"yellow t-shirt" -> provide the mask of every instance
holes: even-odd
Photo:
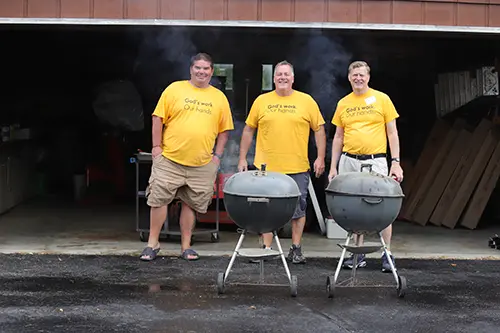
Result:
[[[370,154],[387,153],[387,147],[386,124],[399,116],[390,98],[384,93],[370,88],[366,94],[358,96],[352,93],[341,99],[338,103],[332,122],[335,126],[344,128],[344,144],[343,151],[353,154]]]
[[[163,92],[152,115],[162,118],[164,124],[162,145],[163,151],[163,156],[182,165],[189,166],[203,166],[210,162],[216,139],[219,133],[234,129],[233,119],[228,100],[222,92],[213,86],[206,88],[197,88],[188,81],[178,81],[169,85]]]
[[[290,174],[304,172],[310,170],[308,155],[308,146],[310,130],[316,131],[325,123],[317,103],[310,95],[294,90],[291,95],[284,97],[280,96],[274,91],[260,95],[254,102],[246,121],[247,125],[257,129],[256,152],[254,164],[259,170],[262,164],[266,164],[266,170]]]

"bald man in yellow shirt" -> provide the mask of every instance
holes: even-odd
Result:
[[[348,67],[348,78],[354,91],[341,99],[338,103],[332,122],[336,127],[336,131],[332,145],[331,169],[328,177],[330,182],[338,173],[353,172],[359,172],[362,164],[372,164],[372,171],[388,176],[394,176],[400,183],[403,179],[403,171],[400,165],[400,148],[396,120],[399,116],[389,96],[368,86],[370,75],[370,67],[365,61],[355,61]],[[381,232],[390,254],[390,242],[392,235],[392,225]],[[382,272],[392,272],[389,260],[384,251],[382,258]],[[366,267],[365,254],[358,255],[357,267]],[[387,140],[389,144],[392,158],[390,171],[388,167],[387,154]],[[343,263],[345,268],[353,268],[353,255]],[[364,242],[362,236],[355,235],[355,240],[359,237],[360,243]],[[394,256],[390,255],[395,268]]]
[[[283,173],[288,175],[295,180],[302,194],[292,219],[292,244],[287,258],[294,264],[305,263],[306,259],[302,252],[301,242],[305,221],[308,187],[310,179],[310,163],[308,157],[308,146],[310,131],[314,131],[318,154],[314,166],[314,172],[317,178],[324,172],[325,165],[326,137],[324,127],[325,122],[317,104],[310,95],[293,89],[294,73],[293,67],[289,62],[283,61],[276,65],[274,75],[275,90],[261,95],[255,100],[247,118],[240,145],[240,159],[238,167],[239,171],[248,170],[247,155],[254,134],[257,127],[256,152],[254,162],[254,167],[259,168],[262,164],[266,164],[266,170]],[[274,235],[270,233],[262,235],[264,248],[270,249]]]

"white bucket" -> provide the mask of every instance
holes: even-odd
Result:
[[[333,219],[328,219],[328,217],[325,221],[327,234],[327,238],[330,239],[343,239],[347,238],[348,233],[336,223]]]

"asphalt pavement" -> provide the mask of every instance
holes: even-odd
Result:
[[[285,284],[277,286],[227,285],[224,295],[218,295],[215,287],[217,274],[225,270],[229,262],[229,257],[202,257],[198,262],[189,262],[176,258],[159,257],[155,262],[141,262],[135,257],[117,256],[0,255],[0,333],[41,332],[87,332],[185,332],[240,332],[372,332],[482,332],[498,332],[500,327],[500,313],[498,309],[500,297],[500,261],[455,261],[397,260],[399,273],[407,278],[408,287],[405,298],[398,298],[392,274],[381,273],[379,260],[368,260],[368,267],[357,271],[361,287],[337,289],[334,299],[327,298],[326,277],[334,274],[336,259],[309,259],[305,265],[290,265],[291,272],[298,277],[298,296],[292,299],[282,262],[274,260],[265,265],[266,282]],[[240,257],[231,271],[228,282],[259,282],[259,266]],[[350,271],[341,271],[340,280],[349,277]]]

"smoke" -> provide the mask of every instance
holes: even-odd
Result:
[[[234,125],[235,129],[230,132],[229,138],[224,151],[224,155],[221,161],[220,170],[223,173],[232,173],[237,172],[237,168],[239,160],[239,151],[241,138],[245,124],[244,122],[240,121],[234,120]],[[255,155],[256,138],[255,134],[247,155],[247,159],[248,165],[254,164],[253,163]]]
[[[349,88],[347,84],[347,70],[352,58],[351,53],[346,50],[338,39],[334,37],[324,35],[322,31],[318,30],[310,30],[307,34],[297,33],[292,40],[291,50],[289,58],[294,67],[296,79],[296,85],[299,78],[301,80],[306,79],[306,83],[299,83],[305,87],[304,91],[308,93],[314,98],[318,105],[325,121],[325,130],[331,128],[330,124],[338,101],[349,92]],[[327,162],[331,151],[332,135],[328,135],[327,146]],[[314,136],[311,136],[309,152],[316,154]]]
[[[348,91],[343,85],[346,81],[347,69],[352,57],[333,36],[325,36],[320,30],[310,30],[305,41],[302,34],[293,39],[292,49],[290,58],[296,72],[301,72],[307,75],[307,80],[305,84],[306,90],[317,102],[326,121],[330,121],[333,115],[338,100],[344,96]]]
[[[193,43],[192,36],[192,32],[186,27],[169,27],[158,30],[144,30],[142,34],[137,57],[134,66],[134,74],[142,90],[151,96],[158,96],[165,87],[173,81],[189,79],[190,58],[198,52],[198,47]]]

